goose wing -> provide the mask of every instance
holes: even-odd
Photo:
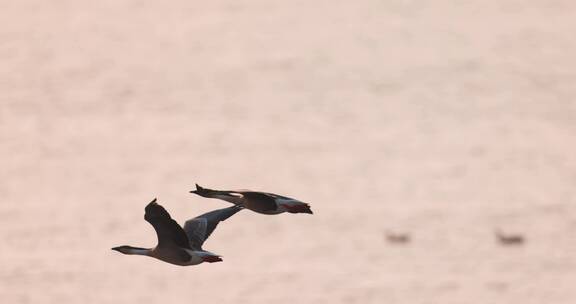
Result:
[[[158,240],[158,247],[170,247],[174,246],[191,249],[191,247],[185,232],[179,224],[171,218],[169,214],[161,205],[157,204],[156,199],[155,199],[147,205],[145,209],[145,220],[153,226],[157,234]]]
[[[220,209],[219,209],[203,214],[187,221],[184,226],[184,230],[187,235],[189,241],[192,246],[197,249],[200,249],[205,241],[212,233],[220,222],[227,219],[239,211],[243,209],[243,208],[236,206]]]

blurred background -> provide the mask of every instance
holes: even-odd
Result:
[[[129,0],[78,1],[0,0],[0,266],[0,303],[402,303],[574,303],[576,274],[576,100],[576,4],[569,0],[489,1],[424,0],[294,1],[256,0],[171,1]],[[223,256],[225,262],[181,268],[144,257],[129,257],[110,250],[114,245],[154,246],[157,239],[151,226],[143,220],[144,206],[156,196],[180,223],[191,217],[229,204],[188,194],[196,183],[216,189],[245,188],[285,194],[311,204],[315,214],[265,216],[244,210],[220,226],[204,247]],[[510,246],[495,239],[494,230],[525,237],[525,244]],[[400,245],[387,239],[387,233],[408,234],[410,241]]]

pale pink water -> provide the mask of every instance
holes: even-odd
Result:
[[[576,5],[571,1],[261,1],[54,1],[0,0],[0,240],[0,303],[450,303],[574,303],[576,299],[576,59]],[[205,247],[224,256],[224,262],[181,268],[142,257],[126,257],[108,249],[117,245],[153,246],[156,240],[151,226],[143,220],[144,205],[155,197],[180,221],[228,204],[187,194],[196,182],[213,188],[249,188],[286,194],[310,203],[316,214],[268,216],[243,211],[219,227]],[[528,244],[519,248],[503,248],[494,243],[494,228],[525,234]],[[414,242],[403,247],[385,243],[385,230],[410,231]]]

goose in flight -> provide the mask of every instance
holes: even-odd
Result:
[[[143,248],[128,246],[118,246],[111,249],[129,255],[140,255],[149,256],[163,261],[169,263],[181,266],[186,266],[199,264],[205,262],[213,263],[222,261],[220,256],[202,249],[202,245],[215,229],[219,222],[223,221],[230,217],[242,209],[236,206],[215,210],[196,217],[187,221],[183,228],[175,221],[171,217],[167,211],[154,200],[145,207],[145,214],[144,219],[151,224],[156,232],[158,240],[157,246],[153,248]]]
[[[203,197],[219,199],[232,203],[237,206],[252,210],[258,213],[267,214],[278,214],[286,212],[291,213],[304,213],[313,214],[313,213],[309,205],[295,199],[275,194],[270,193],[245,190],[214,190],[202,187],[196,184],[196,190],[190,191],[190,193],[193,193]]]

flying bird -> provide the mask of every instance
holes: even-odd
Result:
[[[278,214],[286,212],[291,213],[304,213],[313,214],[313,213],[309,205],[295,199],[275,194],[270,193],[245,190],[214,190],[202,187],[196,184],[196,190],[190,191],[192,193],[208,198],[220,199],[232,203],[237,206],[245,208],[263,214]]]
[[[168,263],[183,266],[196,265],[205,262],[211,263],[222,261],[221,256],[202,249],[202,245],[215,229],[219,222],[224,221],[242,209],[241,207],[235,206],[212,211],[188,220],[182,228],[176,221],[172,219],[168,212],[154,200],[145,207],[145,214],[144,219],[151,224],[156,232],[158,240],[158,244],[153,248],[142,248],[123,245],[111,249],[129,255],[142,255],[152,257]]]

